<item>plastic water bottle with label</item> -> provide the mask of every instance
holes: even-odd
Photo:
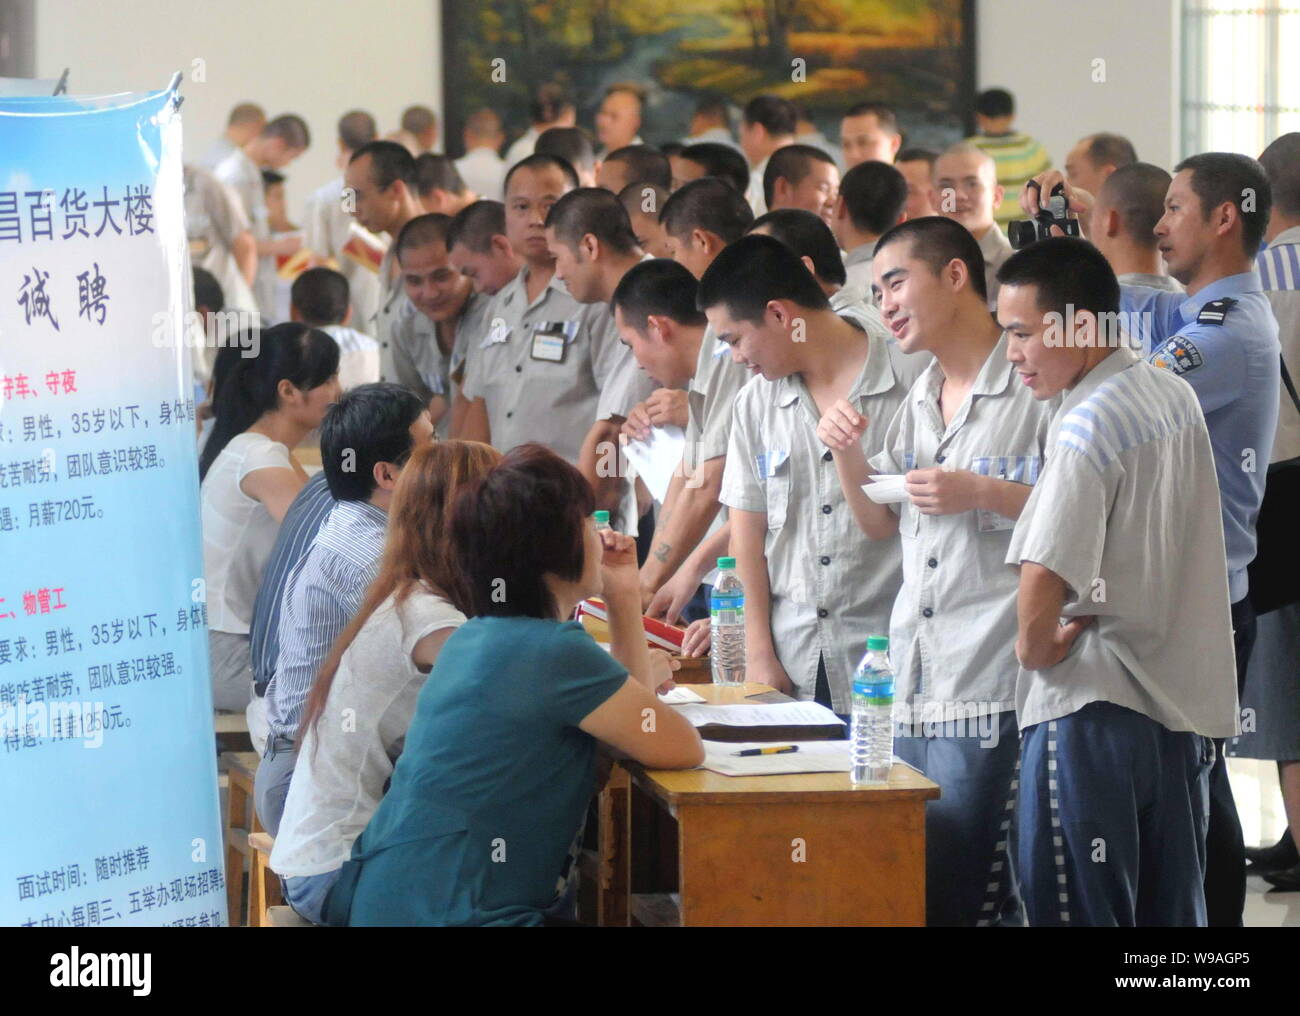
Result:
[[[743,685],[745,681],[746,663],[746,652],[744,618],[744,593],[742,584],[735,571],[735,558],[722,557],[717,560],[718,576],[710,597],[711,668],[713,683],[721,685]]]
[[[895,682],[888,656],[888,637],[870,636],[867,643],[867,651],[853,676],[851,739],[851,780],[854,785],[881,784],[887,782],[893,759],[893,722],[892,717]]]

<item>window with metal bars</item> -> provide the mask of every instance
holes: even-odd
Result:
[[[1278,135],[1300,130],[1300,3],[1295,0],[1257,0],[1253,3],[1218,0],[1182,0],[1182,102],[1181,147],[1183,156],[1205,151],[1232,151],[1256,157]]]

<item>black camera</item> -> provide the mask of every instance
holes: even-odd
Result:
[[[1051,230],[1054,225],[1066,236],[1077,237],[1081,235],[1078,219],[1067,218],[1068,202],[1064,195],[1063,184],[1057,183],[1046,201],[1040,201],[1040,211],[1033,219],[1011,221],[1008,225],[1008,238],[1013,248],[1019,250],[1037,241],[1052,236]],[[1038,190],[1040,185],[1031,180],[1028,185]]]

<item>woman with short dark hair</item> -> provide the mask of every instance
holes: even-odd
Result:
[[[517,447],[485,476],[463,488],[453,509],[450,537],[459,574],[452,596],[470,619],[448,639],[423,688],[387,795],[358,841],[325,907],[328,923],[359,925],[449,925],[540,924],[567,884],[568,864],[593,791],[597,740],[653,768],[690,768],[703,761],[703,748],[695,728],[654,694],[673,672],[668,655],[647,649],[642,623],[634,540],[594,526],[592,488],[575,468],[539,444]],[[603,594],[610,616],[611,650],[605,653],[571,617],[580,599]]]

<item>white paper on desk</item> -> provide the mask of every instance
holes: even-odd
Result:
[[[711,704],[688,704],[675,707],[695,727],[716,724],[726,726],[813,726],[840,725],[839,718],[829,709],[811,700],[779,703]]]
[[[904,474],[877,474],[867,483],[860,486],[863,491],[874,503],[881,504],[899,503],[907,500],[909,496],[904,488]]]
[[[676,705],[694,703],[706,703],[706,699],[688,688],[679,685],[659,695],[660,701],[666,704]]]
[[[672,425],[651,427],[650,437],[643,441],[629,441],[623,447],[623,452],[656,501],[663,502],[674,473],[680,467],[685,449],[685,437],[682,428]]]
[[[728,743],[704,740],[705,756],[702,768],[728,776],[771,775],[822,772],[848,772],[850,768],[849,741],[809,741],[789,742],[799,747],[798,752],[742,757],[735,756],[736,751],[772,746],[760,742]]]

